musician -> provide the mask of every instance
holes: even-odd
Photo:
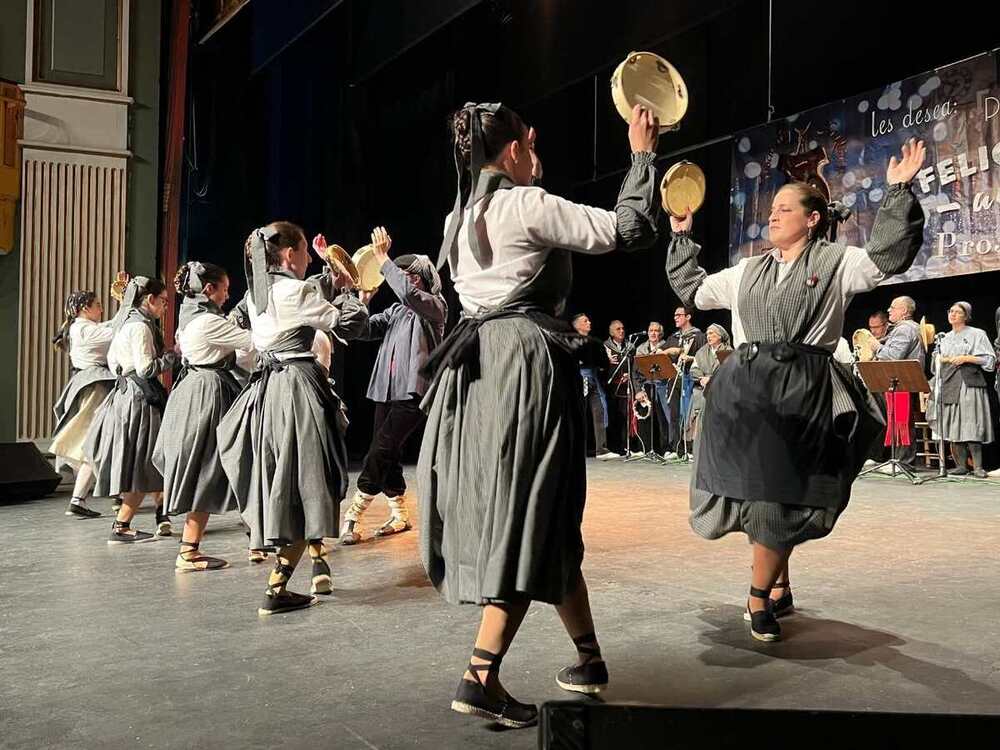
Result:
[[[691,323],[692,309],[684,306],[678,306],[674,313],[674,322],[677,329],[667,340],[667,351],[678,370],[679,378],[676,383],[671,380],[669,392],[669,409],[667,413],[669,425],[669,441],[672,452],[666,458],[677,458],[686,456],[687,446],[683,429],[686,423],[695,380],[689,375],[695,353],[706,344],[705,334]]]
[[[606,432],[608,424],[608,410],[607,399],[598,369],[591,360],[593,358],[589,356],[580,362],[580,373],[583,384],[583,393],[591,414],[594,435],[595,455],[598,460],[607,460],[619,457],[618,453],[613,453],[608,450]],[[574,316],[572,323],[575,330],[582,336],[590,337],[592,323],[587,315],[582,313]]]
[[[869,318],[868,327],[873,336],[881,342],[885,340],[889,326],[889,318],[885,311],[880,310],[873,313]]]
[[[627,365],[621,371],[610,385],[607,392],[610,397],[608,412],[608,433],[614,444],[610,446],[612,451],[624,455],[628,446],[628,432],[630,428],[630,410]],[[624,323],[619,320],[613,320],[609,326],[609,337],[605,340],[604,345],[609,364],[609,374],[614,372],[621,362],[626,348]]]
[[[968,302],[959,301],[953,304],[947,314],[952,330],[943,337],[938,346],[941,357],[941,403],[942,419],[939,425],[933,386],[927,412],[928,421],[934,433],[951,442],[956,469],[949,473],[960,475],[969,474],[967,463],[971,452],[975,477],[986,477],[982,462],[982,444],[992,442],[994,438],[984,373],[995,370],[996,356],[984,331],[969,325],[972,319],[972,308]]]
[[[645,423],[645,429],[640,425],[641,436],[646,449],[662,454],[666,454],[669,441],[669,425],[667,418],[669,407],[668,403],[670,380],[656,380],[648,381],[636,367],[634,373],[634,402],[650,408],[652,413]],[[668,346],[663,337],[663,325],[657,321],[651,321],[647,328],[647,341],[637,346],[636,357],[645,356],[656,353],[666,352]],[[655,403],[651,404],[647,391],[647,384],[655,396]],[[651,433],[654,418],[656,422],[656,439],[654,444]]]
[[[888,309],[888,320],[890,324],[884,341],[874,345],[876,361],[918,360],[924,368],[925,355],[924,348],[921,340],[919,324],[913,320],[916,307],[915,301],[906,295],[894,299]],[[897,392],[894,399],[891,393],[884,394],[887,402],[887,426],[884,445],[890,447],[893,429],[897,434],[897,444],[902,447],[901,454],[896,458],[913,469],[916,456],[915,432],[913,415],[919,405],[914,402],[918,395],[905,392]]]

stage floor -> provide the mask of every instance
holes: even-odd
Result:
[[[247,563],[236,513],[212,521],[202,550],[229,558],[232,568],[214,573],[174,574],[177,538],[131,547],[107,546],[110,517],[89,521],[66,518],[63,497],[0,507],[6,551],[0,590],[1,746],[7,748],[63,747],[236,748],[536,748],[536,730],[502,731],[448,710],[476,631],[478,609],[446,605],[428,583],[418,558],[417,531],[348,548],[334,547],[332,558],[336,593],[309,611],[257,618],[267,570]],[[792,581],[800,614],[783,622],[785,641],[770,646],[751,641],[741,615],[748,583],[749,548],[740,535],[710,543],[695,536],[686,523],[689,466],[590,461],[585,564],[598,631],[613,681],[603,700],[667,705],[954,712],[1000,712],[1000,483],[986,480],[949,481],[913,487],[903,479],[867,478],[856,482],[853,502],[830,538],[805,545],[792,560]],[[552,606],[534,605],[503,666],[504,685],[519,699],[538,702],[569,697],[554,683],[554,674],[574,656]],[[382,522],[386,505],[380,499],[365,518],[369,529]],[[293,579],[293,590],[307,590],[307,567]],[[152,527],[152,509],[138,515],[138,528]],[[94,505],[108,514],[109,500]]]

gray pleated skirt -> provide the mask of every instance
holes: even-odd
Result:
[[[154,451],[153,462],[163,476],[165,508],[169,515],[197,512],[220,514],[236,508],[236,499],[218,457],[216,428],[239,394],[241,387],[227,370],[191,369],[171,393],[164,411],[163,420]]]
[[[560,603],[578,584],[584,551],[581,528],[586,492],[584,401],[577,362],[565,351],[549,344],[538,325],[524,318],[514,317],[485,322],[479,332],[478,366],[443,370],[422,403],[428,413],[417,473],[422,522],[420,544],[423,563],[433,584],[451,603],[485,603],[523,599]]]
[[[235,493],[241,514],[251,533],[250,547],[254,549],[272,548],[299,541],[338,536],[339,506],[347,492],[347,461],[343,435],[344,424],[339,402],[318,364],[311,358],[256,372],[219,424],[217,435],[220,461]]]
[[[927,420],[932,430],[935,440],[940,433],[946,441],[991,443],[994,439],[993,425],[990,412],[989,401],[986,387],[978,388],[970,388],[964,382],[960,385],[959,402],[952,404],[946,403],[942,404],[942,423],[938,424],[936,403],[933,396],[933,379],[932,388],[927,410]]]
[[[94,496],[105,497],[127,492],[156,492],[163,490],[163,477],[152,462],[152,454],[160,428],[162,416],[159,408],[149,405],[138,386],[132,379],[124,378],[122,384],[112,389],[103,402],[90,427],[84,445],[84,453],[95,469]]]

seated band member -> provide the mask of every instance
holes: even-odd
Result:
[[[114,321],[101,322],[103,310],[101,301],[93,291],[79,291],[69,294],[65,305],[66,319],[52,342],[56,348],[68,353],[71,361],[71,376],[53,409],[56,417],[56,424],[50,449],[53,454],[74,468],[77,473],[72,498],[65,515],[80,518],[97,518],[102,514],[87,506],[86,499],[94,479],[93,467],[85,458],[83,449],[86,436],[100,406],[115,383],[116,378],[107,365],[107,353],[114,335]]]
[[[909,296],[900,296],[892,301],[888,310],[888,318],[891,324],[884,341],[875,346],[875,360],[882,361],[916,360],[924,368],[925,358],[924,346],[921,340],[919,324],[913,319],[917,304]],[[891,393],[884,394],[887,402],[887,428],[883,446],[890,446],[892,442],[892,430],[896,431],[896,444],[902,447],[897,459],[915,469],[916,441],[913,415],[918,407],[918,395],[905,392],[897,392],[894,397]]]
[[[753,546],[752,578],[746,613],[753,639],[777,641],[782,632],[775,616],[792,611],[787,562],[797,544],[828,535],[850,500],[850,491],[871,441],[885,427],[870,396],[848,370],[831,358],[843,329],[844,311],[853,296],[910,267],[923,242],[924,212],[909,186],[927,156],[923,143],[909,142],[903,146],[902,160],[892,157],[885,177],[888,187],[866,248],[851,247],[823,240],[829,217],[827,201],[816,188],[804,183],[787,184],[774,195],[768,233],[775,248],[710,276],[696,264],[700,248],[691,237],[692,218],[670,219],[674,234],[666,262],[669,281],[678,297],[703,309],[730,309],[736,351],[715,373],[695,454],[690,523],[698,535],[713,539],[735,531],[746,533]],[[785,591],[778,599],[770,595],[775,588]]]
[[[224,316],[222,308],[229,296],[229,279],[225,270],[217,265],[192,261],[178,268],[174,283],[181,300],[177,336],[183,367],[174,383],[164,411],[163,420],[154,450],[153,463],[163,475],[165,509],[168,516],[186,514],[175,568],[180,571],[218,570],[228,566],[228,561],[200,554],[199,548],[211,513],[220,515],[236,508],[236,500],[218,457],[216,433],[219,422],[228,411],[241,389],[231,371],[236,366],[237,350],[248,350],[252,347],[250,331],[240,327]]]
[[[514,700],[498,679],[500,666],[532,600],[553,603],[578,653],[577,663],[558,672],[557,682],[563,689],[591,693],[603,689],[609,680],[595,632],[581,565],[584,551],[581,526],[586,496],[586,465],[584,411],[575,347],[584,341],[561,316],[571,287],[572,252],[596,254],[647,247],[656,240],[659,205],[654,164],[658,128],[655,118],[636,106],[629,127],[632,158],[614,212],[576,204],[531,186],[535,134],[511,109],[498,104],[468,104],[453,115],[454,155],[459,184],[455,207],[448,219],[438,265],[448,262],[465,315],[427,363],[434,376],[423,406],[429,410],[417,473],[421,498],[421,554],[430,579],[449,602],[481,605],[481,623],[470,662],[451,708],[517,728],[537,722],[537,707]]]
[[[941,358],[941,422],[938,421],[938,408],[934,396],[934,383],[932,378],[931,398],[928,403],[927,418],[935,437],[940,436],[950,442],[956,467],[950,474],[963,475],[970,473],[967,465],[971,453],[974,475],[981,478],[986,476],[982,461],[982,444],[993,442],[994,436],[984,372],[992,372],[996,365],[996,356],[984,331],[967,324],[973,319],[970,303],[961,301],[949,307],[948,318],[951,328],[938,345]]]
[[[171,535],[171,524],[162,507],[163,477],[151,461],[167,397],[166,390],[159,380],[160,374],[171,369],[176,359],[174,351],[165,351],[159,322],[167,311],[168,299],[165,283],[137,275],[128,282],[108,354],[109,369],[116,374],[116,385],[101,405],[86,438],[84,452],[95,468],[95,495],[122,495],[122,505],[113,524],[108,544],[128,544],[153,540],[153,534],[132,529],[131,521],[146,493],[155,493],[157,534],[163,536]]]
[[[640,438],[647,452],[653,452],[663,455],[668,453],[669,439],[669,390],[672,381],[663,379],[647,380],[637,367],[633,367],[634,389],[634,402],[648,407],[652,413],[649,418],[640,420],[639,428]],[[647,340],[637,347],[635,356],[640,357],[658,353],[667,353],[667,344],[663,337],[663,325],[657,321],[651,321],[647,328]],[[650,399],[651,393],[654,397]]]
[[[618,454],[610,452],[607,445],[607,433],[609,410],[606,393],[603,387],[601,375],[602,370],[593,362],[596,346],[583,348],[581,352],[589,355],[580,361],[580,372],[584,397],[588,405],[594,437],[595,455],[598,460],[607,460],[619,457]],[[577,333],[589,339],[592,328],[592,323],[587,315],[581,313],[573,317],[572,324]]]
[[[627,453],[631,414],[630,395],[628,384],[628,370],[626,365],[619,372],[614,381],[609,384],[605,391],[609,400],[608,409],[608,430],[610,451],[623,456]],[[614,319],[609,325],[609,337],[603,342],[608,359],[608,376],[618,368],[626,347],[624,322]]]
[[[347,491],[347,460],[340,403],[312,350],[316,330],[331,331],[346,340],[358,336],[367,318],[367,309],[358,299],[339,291],[353,284],[347,272],[304,280],[310,261],[309,247],[301,227],[281,220],[256,230],[248,238],[245,249],[249,291],[245,302],[251,325],[253,345],[258,354],[257,369],[217,428],[220,461],[234,491],[244,521],[250,529],[250,550],[276,549],[276,565],[269,577],[260,616],[309,607],[317,602],[317,597],[290,592],[286,586],[308,544],[313,563],[313,591],[318,594],[331,592],[323,538],[337,536],[339,506]]]
[[[398,300],[383,312],[371,315],[359,338],[367,340],[382,340],[366,396],[376,404],[372,440],[357,482],[357,492],[346,513],[340,535],[341,545],[354,545],[362,539],[358,523],[377,494],[385,494],[391,516],[374,532],[377,537],[408,531],[411,527],[405,499],[406,483],[403,475],[402,456],[406,440],[426,421],[419,405],[428,388],[428,380],[419,373],[432,351],[442,340],[449,310],[441,291],[441,282],[433,263],[427,256],[409,254],[390,260],[387,255],[389,247],[375,249],[375,256],[386,282]]]
[[[699,418],[705,407],[706,391],[712,376],[721,364],[719,352],[732,352],[731,340],[728,333],[721,325],[711,324],[708,328],[706,334],[706,342],[695,354],[691,365],[690,376],[693,381],[693,393],[687,421],[688,428],[692,435],[696,437]]]

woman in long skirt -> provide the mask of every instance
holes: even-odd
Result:
[[[659,202],[654,163],[658,128],[654,117],[636,107],[629,129],[632,160],[614,212],[575,204],[533,186],[535,133],[510,109],[498,104],[469,104],[452,116],[459,190],[437,264],[448,262],[465,316],[427,362],[434,376],[423,405],[429,414],[418,466],[422,558],[432,582],[449,602],[481,605],[481,622],[468,668],[460,681],[452,709],[517,728],[537,722],[537,707],[516,701],[505,691],[498,677],[500,666],[532,600],[554,604],[576,648],[577,662],[559,672],[556,682],[566,690],[590,693],[603,689],[609,679],[598,644],[581,566],[584,551],[581,529],[586,493],[584,400],[576,350],[587,342],[560,316],[571,288],[571,252],[595,254],[645,247],[655,242]]]
[[[870,444],[885,426],[872,399],[847,369],[831,358],[843,330],[844,311],[855,294],[872,289],[886,277],[908,270],[923,241],[924,213],[908,185],[926,158],[924,146],[912,141],[904,145],[901,159],[891,158],[886,177],[887,191],[865,249],[825,241],[829,210],[823,194],[805,182],[782,187],[774,196],[768,232],[775,248],[710,276],[696,263],[700,248],[691,237],[692,217],[670,218],[674,236],[666,259],[669,282],[683,303],[706,309],[731,309],[735,351],[714,373],[705,407],[692,480],[690,523],[697,534],[713,540],[731,532],[745,532],[754,546],[751,585],[745,615],[753,639],[777,641],[782,633],[776,618],[793,610],[787,563],[796,545],[828,535],[850,499],[851,486],[865,460]]]
[[[934,382],[932,378],[931,398],[927,410],[928,421],[936,439],[939,435],[950,442],[956,468],[948,473],[954,475],[969,474],[968,461],[971,455],[974,475],[980,478],[987,476],[982,459],[982,444],[993,442],[994,437],[984,372],[993,372],[996,362],[995,352],[983,330],[969,325],[972,318],[972,308],[968,302],[958,301],[949,308],[948,317],[952,330],[946,333],[938,347],[941,360],[940,409],[942,418],[939,424]]]
[[[152,462],[153,450],[159,431],[167,393],[157,376],[171,368],[176,359],[174,353],[165,351],[159,324],[168,307],[166,285],[161,280],[137,276],[129,281],[123,302],[123,313],[116,318],[116,331],[108,353],[109,368],[116,374],[116,385],[103,403],[87,435],[85,453],[94,466],[96,474],[95,495],[122,494],[122,503],[112,527],[108,544],[129,544],[153,540],[154,535],[131,528],[131,521],[146,493],[157,493],[157,533],[162,536],[170,533],[169,521],[162,511],[163,478]]]
[[[276,549],[276,568],[271,572],[259,615],[269,615],[308,607],[316,603],[316,597],[288,591],[287,584],[308,545],[313,562],[314,593],[329,593],[330,571],[322,538],[337,536],[339,505],[347,491],[347,463],[340,404],[312,350],[316,330],[330,331],[347,340],[356,337],[367,319],[367,309],[354,296],[339,294],[340,288],[351,285],[346,271],[319,283],[303,280],[311,258],[302,228],[288,222],[275,222],[250,234],[246,249],[250,290],[246,304],[259,365],[217,430],[220,459],[251,535],[250,549]]]
[[[56,419],[56,423],[51,450],[54,455],[74,468],[77,474],[72,499],[64,515],[80,518],[97,518],[102,514],[87,506],[86,499],[94,480],[93,468],[84,455],[84,442],[95,416],[115,381],[115,377],[108,367],[107,355],[114,333],[114,321],[102,322],[102,303],[93,291],[75,291],[68,296],[65,306],[66,319],[52,342],[57,348],[69,354],[72,368],[72,374],[53,409]]]
[[[241,390],[232,373],[238,350],[247,351],[251,348],[251,333],[226,318],[221,309],[229,297],[229,279],[224,269],[212,263],[188,262],[178,270],[174,284],[182,299],[177,337],[181,352],[183,368],[171,391],[154,451],[153,462],[163,475],[165,507],[168,516],[186,514],[176,565],[178,571],[199,571],[220,569],[229,566],[225,560],[200,554],[199,548],[210,514],[223,514],[236,507],[235,499],[218,457],[216,429]]]

